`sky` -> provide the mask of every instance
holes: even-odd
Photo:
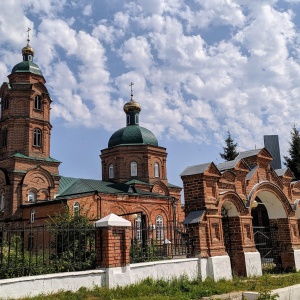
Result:
[[[35,51],[34,62],[39,65],[47,82],[47,87],[52,97],[51,122],[53,127],[51,137],[51,156],[61,161],[60,174],[64,176],[101,179],[100,150],[106,148],[110,136],[117,130],[126,125],[123,106],[130,98],[130,82],[134,83],[133,90],[134,98],[143,107],[140,116],[140,125],[149,129],[157,136],[160,146],[167,148],[168,156],[167,167],[169,182],[182,186],[179,174],[188,166],[212,161],[217,164],[223,162],[220,156],[229,130],[240,151],[263,147],[263,135],[279,135],[281,154],[286,156],[289,145],[292,124],[300,125],[300,0],[128,0],[10,0],[0,7],[0,81],[5,82],[14,65],[22,61],[21,49],[26,45],[27,27],[31,28],[31,45]]]

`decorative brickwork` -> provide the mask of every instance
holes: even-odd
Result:
[[[299,230],[299,220],[300,212],[295,218],[295,210],[294,201],[295,197],[300,197],[300,185],[295,184],[291,185],[292,175],[289,170],[273,170],[270,164],[272,158],[267,149],[259,149],[240,154],[235,161],[229,162],[216,166],[212,163],[189,167],[181,174],[184,186],[185,204],[185,214],[187,218],[193,212],[200,210],[204,212],[198,224],[193,224],[190,235],[194,242],[194,250],[193,255],[203,257],[229,254],[234,273],[245,275],[247,267],[245,257],[246,253],[257,251],[254,237],[252,219],[256,212],[254,206],[263,205],[267,213],[263,215],[262,221],[272,228],[277,228],[277,241],[272,244],[281,254],[280,262],[274,260],[274,264],[281,263],[283,268],[293,268],[295,265],[294,250],[300,249]]]

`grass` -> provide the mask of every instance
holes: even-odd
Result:
[[[130,300],[134,299],[145,300],[166,300],[170,299],[187,300],[198,300],[204,297],[208,297],[214,295],[219,295],[237,291],[255,291],[262,292],[293,285],[300,283],[300,272],[277,275],[268,274],[255,278],[246,278],[236,277],[231,281],[221,280],[217,282],[208,279],[203,282],[199,279],[191,281],[184,276],[179,279],[175,279],[167,281],[161,280],[155,281],[149,278],[140,283],[121,288],[110,289],[96,286],[90,290],[83,288],[75,292],[66,291],[49,295],[42,295],[30,298],[21,298],[24,300],[96,300]]]

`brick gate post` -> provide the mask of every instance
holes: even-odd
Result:
[[[111,214],[95,222],[96,232],[96,266],[101,268],[122,267],[130,264],[130,260],[130,244],[129,229],[131,225],[131,222],[113,214]]]

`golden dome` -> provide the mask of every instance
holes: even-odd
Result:
[[[31,47],[29,43],[27,43],[27,45],[23,48],[22,49],[22,55],[26,55],[25,54],[34,56],[34,51],[32,47]]]
[[[133,100],[133,98],[131,98],[129,102],[125,103],[124,107],[123,108],[123,109],[125,113],[130,112],[139,112],[141,111],[141,107],[139,103]]]

